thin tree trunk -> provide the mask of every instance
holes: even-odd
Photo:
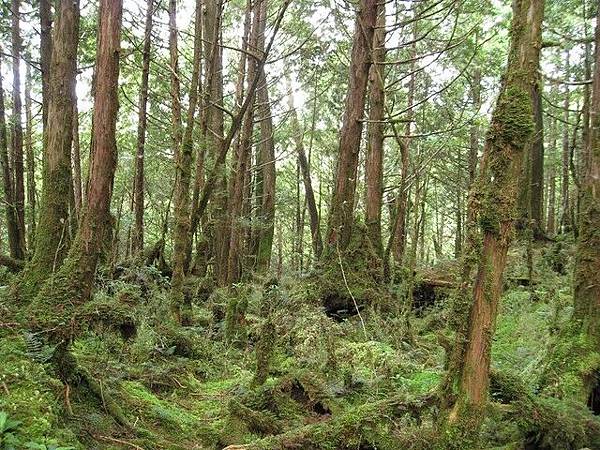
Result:
[[[383,122],[385,107],[385,79],[383,63],[386,57],[385,40],[386,31],[385,3],[383,2],[378,5],[377,18],[377,28],[374,33],[373,46],[373,64],[370,71],[369,120],[367,132],[367,148],[365,164],[365,181],[366,187],[365,210],[365,220],[368,236],[374,248],[380,257],[383,258],[384,252],[381,230],[381,219],[383,196],[383,172],[384,138],[385,127]]]
[[[13,180],[8,147],[8,138],[5,113],[4,92],[2,84],[2,72],[0,66],[0,159],[2,166],[5,210],[8,233],[8,238],[11,258],[16,260],[19,253],[19,248],[18,229],[14,199]],[[0,63],[2,60],[2,53],[0,48]]]
[[[570,90],[567,84],[565,88],[564,98],[562,152],[561,194],[561,230],[563,233],[572,230],[571,218],[571,214],[569,182],[569,163],[570,159],[569,136],[569,125]],[[569,53],[567,50],[565,65],[565,79],[569,79],[570,73],[570,66]]]
[[[72,121],[73,125],[72,150],[71,154],[72,160],[73,184],[75,207],[75,215],[74,219],[76,223],[80,215],[82,204],[82,186],[81,163],[81,152],[79,134],[79,113],[76,93],[74,93],[73,108],[73,117]]]
[[[43,134],[43,142],[45,142],[47,129],[48,97],[50,74],[50,66],[52,51],[52,21],[51,0],[39,0],[40,34],[40,67],[42,74],[42,112]]]
[[[313,251],[316,258],[320,258],[323,248],[323,244],[320,229],[320,221],[310,174],[310,167],[305,152],[303,140],[303,133],[301,129],[294,103],[293,94],[291,90],[291,81],[288,77],[289,101],[289,106],[291,117],[291,123],[296,149],[298,156],[298,162],[301,170],[304,187],[306,202],[309,214]]]
[[[477,273],[472,284],[472,301],[467,311],[460,311],[460,323],[449,361],[449,367],[444,385],[443,419],[446,429],[442,431],[447,438],[447,448],[468,448],[476,446],[478,431],[483,420],[488,397],[491,345],[502,287],[502,281],[508,248],[511,241],[519,195],[523,153],[534,137],[535,121],[532,105],[531,80],[536,78],[539,67],[539,50],[541,46],[541,24],[543,16],[543,0],[516,0],[513,4],[513,15],[511,29],[511,44],[506,71],[490,124],[478,178],[470,192],[471,221],[479,224],[479,232],[472,238],[463,273],[461,293],[466,293],[469,285],[472,260],[476,254]]]
[[[24,259],[26,254],[25,225],[25,213],[24,213],[25,201],[23,147],[22,110],[20,73],[21,51],[22,43],[20,33],[20,0],[12,0],[11,6],[12,16],[12,27],[11,31],[12,41],[12,60],[13,90],[12,94],[13,104],[12,157],[14,163],[13,167],[14,177],[14,198],[18,236],[18,251],[15,259]]]
[[[40,218],[37,230],[33,257],[27,267],[21,286],[22,295],[27,299],[33,298],[43,281],[60,267],[68,252],[71,238],[69,231],[69,211],[70,201],[73,197],[72,183],[71,150],[73,134],[73,115],[75,99],[76,60],[79,35],[79,0],[61,0],[58,4],[54,31],[48,102],[47,134],[42,193],[40,205]]]
[[[142,69],[138,108],[138,121],[136,151],[133,193],[133,202],[134,224],[132,236],[132,253],[137,256],[143,251],[144,241],[144,158],[147,118],[146,112],[147,108],[150,64],[150,56],[153,22],[154,8],[153,4],[155,0],[147,0],[144,41],[142,53]]]
[[[535,133],[530,152],[531,173],[529,203],[529,214],[533,231],[534,237],[538,238],[542,237],[543,233],[544,170],[544,138],[543,115],[542,93],[543,89],[541,82],[541,75],[538,74],[532,84],[532,94],[533,108],[535,120]]]
[[[186,120],[186,125],[181,145],[177,147],[175,153],[176,171],[174,203],[175,226],[173,236],[174,243],[173,258],[173,274],[171,282],[172,305],[174,314],[178,322],[183,325],[191,325],[192,317],[192,307],[191,300],[183,295],[183,286],[185,275],[187,271],[186,263],[190,236],[189,231],[191,164],[192,166],[193,140],[193,135],[200,77],[200,64],[202,48],[202,37],[201,33],[202,21],[202,7],[201,0],[196,0],[195,30],[194,45],[193,67]],[[176,38],[172,37],[171,44],[171,60],[174,77],[178,75],[177,66],[177,49]],[[176,0],[171,0],[170,6],[171,32],[176,34],[175,9]],[[179,99],[178,81],[176,87],[173,79],[173,99]]]
[[[338,159],[327,230],[327,255],[332,254],[338,250],[343,251],[350,242],[354,217],[354,212],[356,181],[366,93],[369,71],[371,64],[371,48],[377,16],[377,0],[362,0],[358,3],[350,63],[349,78],[345,104],[345,110],[340,135]]]
[[[470,128],[470,142],[468,162],[469,180],[469,187],[475,181],[477,173],[477,163],[480,144],[479,142],[480,138],[480,131],[478,121],[473,121],[473,122]],[[471,96],[474,110],[479,112],[481,105],[481,68],[476,68],[473,73],[471,85]]]
[[[34,240],[36,225],[36,196],[35,173],[35,162],[33,144],[32,102],[31,97],[32,84],[31,69],[29,62],[26,66],[25,101],[25,108],[26,124],[25,141],[27,194],[28,212],[27,226],[28,230],[27,239],[31,246]],[[32,58],[27,57],[28,61]]]
[[[556,119],[553,119],[551,129],[551,139],[549,159],[550,163],[548,182],[549,187],[548,192],[548,201],[547,214],[546,231],[549,236],[553,236],[556,232],[555,218],[556,216],[555,206],[556,202],[556,156],[557,130],[557,123]]]
[[[226,271],[220,280],[221,284],[232,284],[238,282],[241,277],[241,266],[240,261],[241,257],[244,229],[241,223],[243,208],[247,167],[250,161],[250,155],[252,147],[252,142],[254,115],[254,105],[250,104],[245,116],[241,134],[234,158],[234,164],[232,169],[228,208],[228,220],[227,227],[229,236]],[[252,26],[249,35],[248,47],[253,50],[259,47],[259,36],[264,30],[266,17],[262,16],[262,5],[266,0],[254,1]],[[251,84],[258,75],[256,61],[249,59],[246,64],[248,83]]]

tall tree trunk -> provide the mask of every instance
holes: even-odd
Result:
[[[5,113],[4,91],[2,84],[2,72],[0,67],[0,159],[2,166],[3,183],[5,211],[8,234],[8,238],[11,258],[18,259],[20,252],[15,204],[14,199],[14,187],[8,147],[8,138]],[[0,63],[2,59],[1,46],[0,48]]]
[[[144,244],[144,158],[147,118],[146,109],[147,111],[150,62],[150,55],[154,12],[153,0],[147,0],[144,41],[142,53],[142,69],[138,108],[138,121],[136,151],[133,193],[133,202],[134,224],[132,236],[132,253],[137,256],[142,252]]]
[[[171,282],[173,311],[178,322],[185,326],[192,323],[192,307],[191,300],[183,295],[183,285],[186,272],[187,251],[189,247],[190,209],[190,188],[193,145],[193,135],[200,77],[200,66],[202,47],[202,0],[196,0],[193,68],[189,96],[189,103],[186,118],[186,125],[181,144],[176,153],[176,172],[174,202],[175,225],[173,239],[174,243],[173,258],[173,274]],[[171,0],[173,5],[171,10],[172,24],[175,29],[175,0]],[[177,74],[177,61],[172,56],[172,66]],[[170,48],[177,52],[176,44]]]
[[[259,147],[260,163],[257,169],[262,173],[262,190],[256,194],[260,200],[259,219],[260,226],[257,235],[256,270],[262,272],[268,270],[270,266],[274,234],[275,219],[276,171],[273,123],[266,76],[263,65],[258,73],[260,78],[257,90],[257,109],[260,121],[260,143]],[[259,32],[259,51],[264,52],[265,48],[265,28],[267,13],[267,0],[261,0],[261,28]]]
[[[531,84],[533,108],[535,121],[535,132],[530,151],[531,177],[530,184],[529,207],[529,216],[534,237],[539,238],[543,236],[543,224],[544,163],[544,138],[543,115],[542,93],[543,89],[540,74]]]
[[[75,97],[75,85],[77,54],[79,35],[79,0],[62,0],[58,3],[54,30],[48,102],[46,156],[43,168],[43,183],[40,207],[40,218],[36,235],[35,250],[32,258],[26,269],[21,287],[24,298],[29,299],[33,297],[45,279],[60,267],[69,250],[70,237],[69,232],[69,204],[73,194],[72,185],[71,149],[73,133],[73,116]]]
[[[469,187],[475,181],[477,173],[477,163],[480,144],[479,142],[480,138],[480,129],[477,121],[474,120],[470,128],[470,141],[468,162],[469,180]],[[471,97],[473,105],[473,109],[479,113],[481,106],[481,68],[476,68],[473,73],[471,83]]]
[[[243,210],[246,176],[251,154],[254,116],[254,105],[251,104],[246,113],[239,142],[236,149],[230,182],[230,186],[228,206],[228,221],[227,226],[229,233],[229,238],[227,256],[227,265],[225,274],[222,278],[221,284],[230,284],[238,282],[241,277],[241,266],[240,262],[242,249],[244,228],[241,222]],[[251,50],[259,47],[259,35],[264,32],[266,17],[262,16],[263,11],[262,6],[267,0],[258,0],[253,3],[253,17],[248,46]],[[249,57],[246,64],[248,83],[251,84],[257,75],[257,62]]]
[[[81,152],[79,134],[79,113],[76,93],[74,93],[73,108],[73,117],[72,121],[73,125],[72,152],[71,151],[72,163],[73,189],[74,193],[75,209],[74,219],[76,223],[80,215],[80,211],[82,206],[82,186],[81,163]]]
[[[43,141],[45,143],[47,127],[48,97],[50,73],[50,66],[52,51],[52,21],[51,0],[39,0],[40,34],[40,67],[42,75],[42,113],[43,135]]]
[[[320,258],[323,249],[323,245],[320,228],[320,220],[311,179],[309,162],[306,156],[303,140],[303,132],[300,125],[294,103],[293,94],[291,90],[291,81],[288,77],[289,101],[289,105],[291,117],[291,123],[296,149],[298,156],[298,162],[301,170],[307,207],[309,212],[310,226],[313,250],[316,258]]]
[[[371,64],[371,49],[377,16],[377,0],[362,0],[358,3],[350,63],[349,77],[342,128],[340,132],[339,150],[334,189],[332,197],[327,232],[327,254],[331,254],[337,250],[344,251],[350,241],[354,217],[354,202],[364,108],[369,71]]]
[[[600,195],[600,8],[597,9],[596,20],[595,45],[592,96],[590,112],[591,127],[586,153],[588,157],[583,179],[580,201],[580,208],[577,245],[574,278],[574,319],[580,324],[582,332],[589,342],[591,351],[596,353],[600,347]],[[582,379],[583,392],[582,398],[586,401],[598,383],[595,372],[587,370]]]
[[[111,227],[110,206],[113,188],[114,177],[117,161],[116,124],[118,109],[118,89],[122,0],[100,0],[99,25],[95,88],[96,93],[93,114],[94,128],[93,145],[87,197],[76,236],[63,265],[44,285],[36,297],[34,324],[47,330],[52,330],[51,336],[69,343],[77,324],[71,320],[75,308],[90,299],[98,261]]]
[[[20,70],[21,55],[20,16],[20,0],[12,0],[11,6],[12,16],[12,26],[11,30],[12,40],[12,60],[13,90],[12,94],[13,104],[12,154],[14,179],[14,198],[18,236],[18,253],[14,256],[18,259],[24,259],[26,254],[25,225],[25,215],[24,211],[25,203],[24,172],[22,116],[21,85]]]
[[[555,208],[556,200],[556,159],[557,127],[557,119],[552,119],[551,134],[550,153],[549,158],[550,164],[548,180],[548,201],[547,214],[546,231],[549,236],[553,236],[556,231],[556,224],[555,220],[556,214]]]
[[[466,311],[460,311],[462,320],[457,331],[455,343],[450,355],[448,372],[444,385],[444,435],[448,437],[447,448],[467,448],[476,446],[478,431],[484,416],[488,393],[491,345],[502,287],[502,281],[508,247],[511,241],[520,188],[519,184],[523,154],[533,138],[535,127],[532,99],[531,82],[536,79],[539,68],[539,50],[541,46],[541,24],[543,16],[543,0],[516,0],[513,4],[513,15],[511,29],[511,44],[506,70],[489,128],[478,178],[470,192],[471,220],[479,224],[479,231],[470,244],[471,254],[465,258],[462,285],[467,287],[470,282],[470,268],[476,254],[477,272],[472,286],[472,300]],[[467,293],[464,286],[460,292]]]
[[[385,27],[386,23],[385,12],[385,2],[378,4],[377,19],[377,28],[374,33],[372,58],[373,62],[370,71],[369,120],[367,131],[367,148],[365,166],[365,181],[366,187],[365,210],[365,220],[368,236],[379,256],[383,258],[384,254],[381,231],[381,217],[383,197],[383,170],[384,138],[385,86],[384,66],[380,64],[385,61],[386,54],[385,43]]]
[[[569,165],[570,159],[569,136],[569,124],[570,90],[568,85],[565,85],[563,119],[562,155],[561,190],[561,232],[566,232],[571,231],[572,227],[571,220],[571,214],[569,180]],[[569,79],[570,73],[570,65],[569,52],[567,51],[565,63],[565,79]]]
[[[26,120],[25,143],[26,167],[27,200],[28,206],[27,230],[28,228],[27,239],[31,246],[34,240],[36,225],[36,196],[35,173],[35,162],[33,144],[33,127],[32,104],[31,94],[32,86],[31,66],[28,62],[26,66],[25,101],[25,112]],[[28,54],[27,60],[31,59]]]

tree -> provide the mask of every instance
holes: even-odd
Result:
[[[22,43],[20,33],[20,0],[12,0],[11,6],[12,16],[12,67],[13,89],[12,93],[13,109],[12,151],[14,186],[14,200],[16,216],[17,230],[17,241],[16,252],[14,257],[18,259],[24,259],[26,252],[25,227],[25,215],[24,211],[25,205],[24,171],[23,156],[23,138],[22,117],[21,84],[20,66],[21,58],[21,49]]]
[[[202,45],[201,20],[202,9],[201,0],[196,1],[196,13],[193,68],[185,130],[181,143],[175,147],[176,178],[175,183],[174,205],[175,215],[173,272],[172,284],[172,305],[176,319],[182,324],[187,325],[191,324],[191,302],[183,297],[183,283],[187,269],[186,264],[189,235],[189,208],[190,200],[189,196],[193,145],[193,133],[200,76],[200,65]],[[172,93],[174,105],[179,102],[179,88],[177,66],[177,51],[176,38],[172,35],[176,33],[175,16],[175,0],[171,0],[170,4],[171,32],[171,60],[173,75],[172,85],[173,89]],[[173,123],[175,134],[178,125]]]
[[[507,250],[511,240],[520,186],[519,182],[524,151],[531,141],[535,127],[530,84],[536,80],[539,67],[539,51],[541,47],[541,26],[543,15],[543,0],[518,0],[513,3],[510,51],[499,95],[493,113],[487,136],[478,177],[470,192],[471,227],[478,226],[477,236],[471,236],[465,260],[462,283],[468,287],[470,275],[469,265],[475,262],[477,270],[471,288],[471,302],[464,316],[463,324],[457,332],[449,363],[449,368],[444,385],[445,405],[445,426],[454,432],[446,433],[455,442],[448,442],[449,448],[463,448],[474,445],[483,418],[488,393],[491,345],[502,287],[502,277],[506,263]]]
[[[116,124],[118,109],[118,89],[122,0],[100,0],[98,42],[95,88],[96,92],[93,114],[94,128],[91,165],[89,175],[89,187],[85,204],[75,239],[61,268],[51,276],[41,288],[32,305],[36,324],[43,329],[52,330],[51,336],[68,344],[72,338],[73,329],[68,325],[75,308],[81,305],[90,299],[98,261],[104,250],[103,245],[111,227],[110,204],[113,188],[114,175],[117,161]]]
[[[377,15],[377,2],[372,0],[360,0],[356,14],[355,27],[351,54],[348,87],[346,95],[344,116],[340,133],[338,159],[335,178],[335,186],[333,191],[327,229],[327,254],[332,254],[338,251],[343,251],[350,241],[354,216],[354,201],[359,154],[368,77],[371,64],[371,49]]]
[[[2,171],[4,194],[4,198],[10,255],[12,258],[17,259],[22,256],[20,251],[18,226],[15,207],[13,178],[10,163],[6,122],[5,113],[4,93],[2,85],[2,75],[0,70],[0,159],[2,166]]]
[[[385,3],[378,5],[377,20],[377,28],[374,33],[373,48],[373,64],[370,71],[369,121],[368,126],[367,157],[366,155],[365,170],[366,196],[365,203],[365,220],[368,234],[374,247],[377,251],[380,257],[384,257],[381,229],[381,213],[383,197],[383,173],[384,139],[385,126],[383,122],[385,110],[385,81],[383,67],[386,52],[385,45]]]
[[[79,1],[61,0],[57,5],[56,17],[53,40],[50,76],[48,90],[48,104],[45,158],[43,170],[43,184],[40,208],[40,218],[35,239],[35,248],[33,256],[24,275],[21,292],[26,299],[32,298],[45,279],[60,267],[69,250],[70,239],[69,224],[69,207],[73,192],[71,158],[73,138],[73,118],[75,107],[75,86],[79,32]]]
[[[153,0],[147,0],[144,40],[142,54],[142,70],[139,96],[137,136],[133,196],[134,226],[132,236],[132,253],[136,255],[140,253],[143,249],[144,243],[144,156],[146,135],[147,119],[147,108],[149,84],[150,56],[154,9]]]

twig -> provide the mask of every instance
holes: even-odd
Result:
[[[94,437],[102,440],[109,441],[129,446],[137,450],[143,450],[145,449],[133,443],[126,441],[106,436],[96,435]]]
[[[339,249],[339,245],[336,245],[339,263],[343,278],[345,286],[348,291],[351,298],[353,302],[361,323],[364,335],[367,340],[369,339],[368,336],[363,318],[361,314],[357,303],[354,296],[351,291],[348,285],[342,261],[341,254]]]

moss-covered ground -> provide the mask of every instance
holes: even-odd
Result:
[[[265,296],[263,281],[236,287],[235,291],[215,290],[208,299],[199,293],[194,299],[195,326],[181,328],[170,322],[168,281],[150,268],[133,269],[116,280],[100,276],[92,302],[75,312],[80,331],[70,349],[79,366],[100,388],[100,396],[93,393],[82,378],[66,385],[59,381],[49,358],[53,349],[44,339],[44,330],[29,330],[30,321],[12,304],[9,289],[3,289],[0,305],[0,449],[197,449],[248,448],[283,449],[423,449],[435,447],[436,390],[444,372],[445,352],[439,336],[444,333],[450,309],[442,301],[407,319],[396,314],[406,308],[364,308],[360,317],[330,318],[324,311],[312,280],[283,280]],[[572,311],[569,243],[558,252],[553,244],[536,248],[534,283],[523,283],[524,260],[522,249],[513,249],[493,347],[492,401],[480,448],[592,448],[599,426],[594,416],[581,407],[556,399],[548,385],[554,349],[560,346]],[[267,377],[263,384],[256,377],[257,348]],[[108,399],[120,407],[128,425],[116,421]],[[383,286],[387,298],[393,299],[398,286]],[[275,330],[264,339],[266,321]]]

